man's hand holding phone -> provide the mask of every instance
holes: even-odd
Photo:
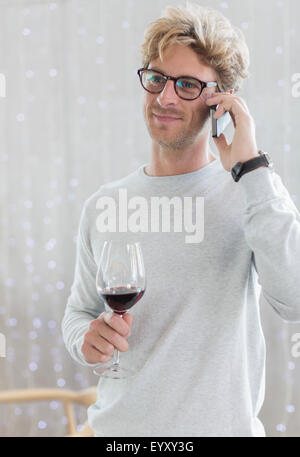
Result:
[[[223,116],[229,114],[234,124],[235,130],[233,141],[231,145],[228,144],[225,136],[223,133],[218,137],[214,137],[214,141],[219,151],[222,164],[226,171],[231,172],[232,168],[239,162],[245,162],[259,156],[256,138],[255,122],[249,111],[245,101],[241,98],[233,95],[233,90],[228,93],[217,93],[207,100],[206,102],[208,106],[213,107],[218,106],[218,108],[213,116],[217,120]]]

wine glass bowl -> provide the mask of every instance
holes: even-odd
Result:
[[[111,287],[103,289],[100,294],[106,303],[108,308],[117,314],[121,315],[121,316],[127,312],[134,305],[141,299],[144,293],[144,289],[129,285],[125,287],[120,286],[118,287]]]

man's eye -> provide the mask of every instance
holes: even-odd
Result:
[[[146,78],[148,82],[157,83],[161,83],[162,81],[162,77],[157,75],[150,75],[152,74],[148,75],[147,76]]]
[[[192,82],[186,81],[178,81],[178,86],[184,89],[192,89],[196,87]]]
[[[162,78],[158,76],[151,76],[151,80],[154,82],[160,83],[162,80]]]

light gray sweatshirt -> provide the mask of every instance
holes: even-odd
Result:
[[[188,174],[165,177],[151,177],[145,174],[143,166],[125,178],[103,186],[85,202],[79,227],[75,276],[62,324],[63,337],[67,348],[73,358],[82,365],[93,367],[85,362],[81,350],[83,339],[91,321],[105,311],[102,299],[97,295],[95,280],[102,247],[105,240],[117,238],[141,243],[147,276],[147,287],[144,297],[129,311],[133,316],[132,332],[128,339],[129,351],[120,354],[120,363],[137,369],[136,377],[120,380],[95,377],[98,387],[98,400],[88,411],[89,423],[96,436],[111,437],[156,437],[265,436],[264,427],[257,417],[264,399],[265,379],[265,342],[261,325],[259,303],[266,302],[286,321],[300,322],[300,215],[277,173],[263,167],[243,176],[239,183],[235,183],[230,174],[224,170],[218,159],[203,168]],[[162,198],[162,213],[157,213],[157,197]]]

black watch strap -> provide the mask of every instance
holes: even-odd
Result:
[[[271,169],[273,169],[273,163],[271,158],[269,154],[261,151],[259,151],[260,156],[259,156],[248,161],[243,163],[240,162],[236,164],[233,168],[231,172],[233,178],[235,182],[238,182],[244,174],[248,173],[257,169],[258,168],[263,167],[267,167]]]

